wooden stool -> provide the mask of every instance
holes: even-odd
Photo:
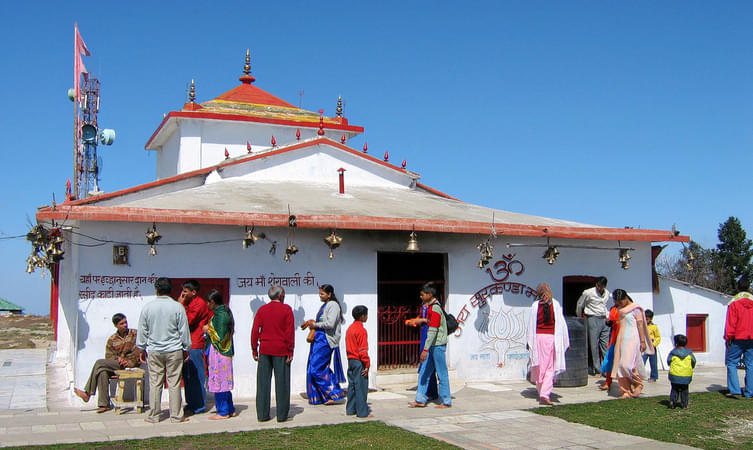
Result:
[[[139,413],[143,413],[144,407],[143,382],[145,373],[145,370],[138,368],[132,368],[134,369],[120,370],[116,370],[112,379],[118,379],[117,388],[115,397],[113,399],[116,414],[121,414],[121,408],[124,407],[133,406]],[[124,401],[124,395],[126,380],[135,380],[136,386],[136,393],[134,401]]]

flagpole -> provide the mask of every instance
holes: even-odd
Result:
[[[77,167],[78,147],[77,131],[78,127],[78,103],[79,99],[77,94],[73,100],[74,106],[73,110],[74,114],[73,121],[73,179],[72,198],[77,200],[79,187],[78,184],[78,171]],[[77,63],[76,59],[77,55],[77,23],[74,21],[74,84],[73,89],[78,93],[77,85],[79,81],[77,74]]]

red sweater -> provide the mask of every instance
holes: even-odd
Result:
[[[205,349],[205,341],[203,327],[207,325],[213,314],[208,308],[207,303],[203,298],[196,296],[187,305],[183,305],[186,311],[191,338],[191,349]]]
[[[539,305],[537,313],[537,334],[554,334],[554,327],[555,323],[554,318],[554,312],[553,308],[552,303],[539,302]],[[544,308],[548,307],[550,310],[550,322],[545,322],[544,313]]]
[[[724,340],[749,340],[753,339],[753,301],[747,298],[743,297],[729,304],[726,317]]]
[[[346,347],[347,359],[351,359],[360,360],[366,369],[370,367],[370,359],[368,353],[368,338],[366,329],[363,326],[363,322],[356,320],[349,327],[346,333],[345,342],[346,340]]]
[[[265,355],[274,356],[293,356],[294,344],[294,317],[291,307],[278,301],[273,301],[259,308],[254,318],[252,327],[251,342],[252,351],[255,358],[260,353]]]

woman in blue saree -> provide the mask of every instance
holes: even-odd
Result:
[[[339,384],[345,381],[339,349],[339,344],[343,319],[341,306],[335,295],[333,286],[326,284],[319,287],[319,296],[323,304],[317,313],[316,320],[308,320],[301,325],[302,330],[308,328],[316,331],[310,349],[307,366],[307,396],[309,404],[315,405],[319,404],[332,405],[343,399],[345,395]],[[334,370],[330,369],[331,359]]]

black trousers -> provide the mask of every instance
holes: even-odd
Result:
[[[688,404],[689,394],[689,384],[683,384],[671,383],[670,401],[671,405],[680,406],[683,408],[687,408]]]
[[[258,359],[257,372],[257,384],[256,401],[257,419],[260,421],[270,420],[271,382],[272,374],[274,371],[277,421],[283,421],[287,420],[290,407],[290,364],[286,363],[287,356],[276,356],[260,354]]]

